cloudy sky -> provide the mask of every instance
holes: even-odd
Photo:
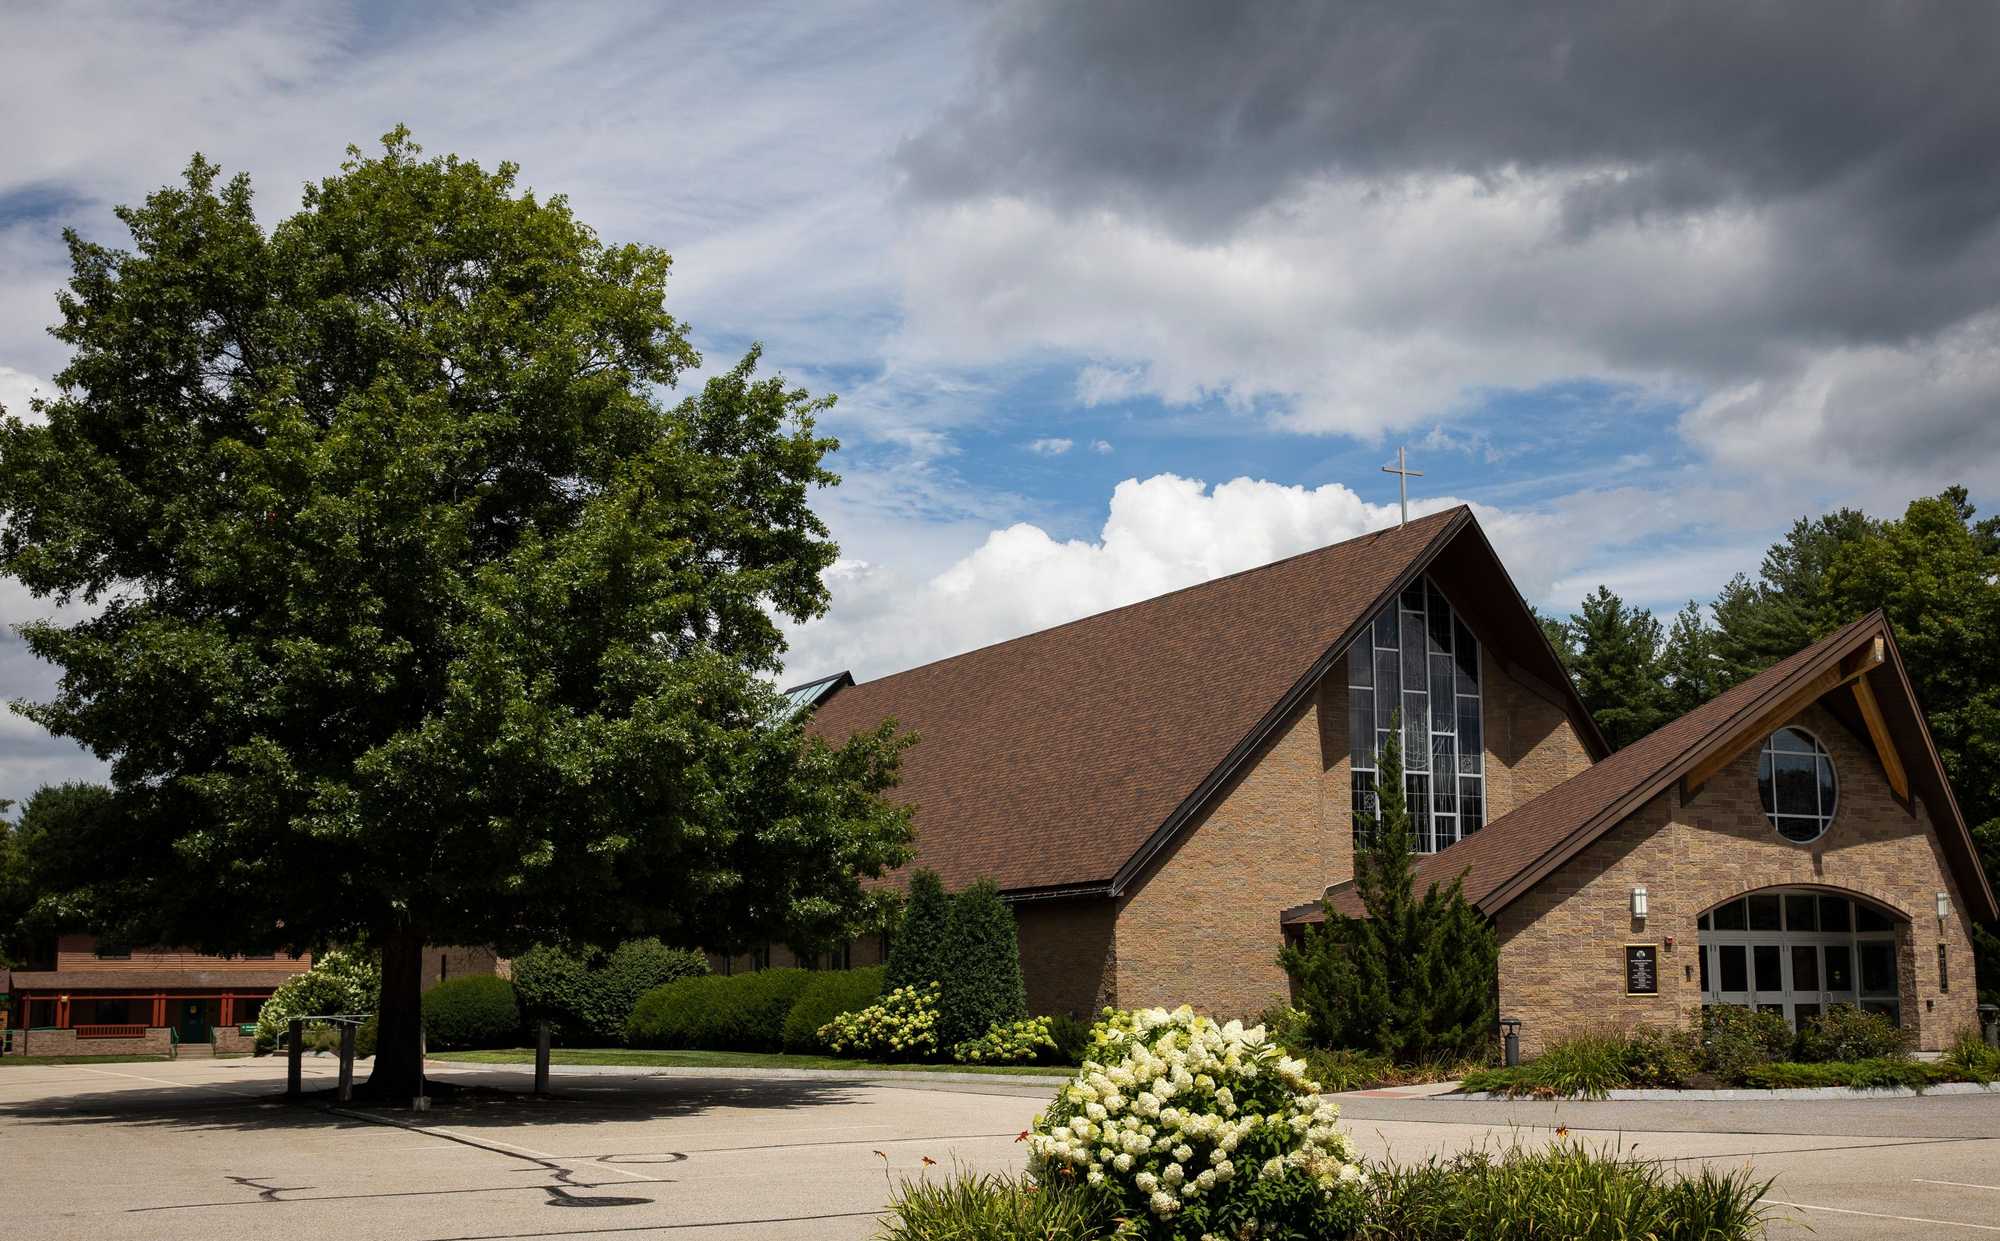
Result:
[[[645,19],[619,4],[0,3],[0,403],[16,413],[64,362],[46,331],[64,274],[61,228],[122,242],[110,209],[172,179],[193,150],[254,177],[267,220],[295,209],[300,185],[401,121],[432,151],[521,163],[526,184],[563,193],[605,237],[661,244],[677,256],[670,302],[717,370],[758,339],[775,368],[833,394],[844,485],[819,502],[842,544],[831,615],[794,633],[793,673],[882,673],[1361,532],[1394,520],[1394,482],[1378,468],[1407,443],[1420,507],[1473,502],[1530,599],[1561,610],[1600,581],[1661,610],[1711,593],[1797,515],[1848,502],[1883,514],[1954,481],[2000,502],[2000,5],[1954,3],[1315,3],[687,4]],[[16,718],[0,724],[0,798],[96,769],[92,760]],[[0,648],[0,695],[37,696],[52,679],[11,637]],[[11,624],[46,608],[6,583],[0,613]]]

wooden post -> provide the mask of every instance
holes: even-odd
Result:
[[[534,1082],[534,1094],[545,1095],[549,1090],[550,1064],[550,1046],[551,1038],[549,1021],[544,1019],[537,1022],[537,1035]]]
[[[293,1100],[302,1097],[303,1020],[296,1017],[290,1020],[288,1034],[287,1098]]]
[[[344,1021],[339,1024],[339,1073],[336,1099],[338,1103],[345,1104],[352,1102],[355,1047],[355,1024]]]

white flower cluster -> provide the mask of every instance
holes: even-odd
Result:
[[[1038,1178],[1075,1177],[1116,1197],[1125,1210],[1147,1211],[1162,1222],[1197,1203],[1213,1207],[1265,1179],[1298,1176],[1327,1196],[1361,1180],[1355,1148],[1336,1125],[1337,1107],[1318,1099],[1319,1085],[1306,1077],[1306,1066],[1269,1041],[1263,1028],[1232,1021],[1220,1025],[1185,1006],[1171,1012],[1159,1009],[1112,1013],[1094,1029],[1089,1058],[1030,1133],[1031,1169]]]

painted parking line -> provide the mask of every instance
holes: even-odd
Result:
[[[1976,1189],[2000,1192],[2000,1186],[1988,1185],[1921,1178],[1912,1178],[1917,1183]]]
[[[1776,1205],[1808,1211],[1817,1211],[1903,1222],[1912,1222],[2000,1233],[2000,1226],[1924,1217],[1916,1217],[1770,1199],[1763,1201]]]

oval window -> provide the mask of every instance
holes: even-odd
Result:
[[[1836,810],[1837,786],[1831,757],[1815,736],[1802,729],[1790,727],[1778,730],[1767,739],[1760,754],[1758,785],[1763,808],[1776,830],[1787,839],[1801,843],[1814,841],[1828,829]]]

